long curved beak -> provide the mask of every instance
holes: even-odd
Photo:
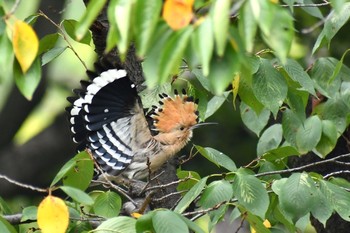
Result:
[[[202,122],[200,123],[199,123],[191,127],[192,130],[200,127],[206,125],[215,125],[219,123],[215,122]]]

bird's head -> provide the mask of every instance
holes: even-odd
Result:
[[[165,144],[172,144],[170,145],[180,144],[184,146],[190,139],[192,136],[192,132],[193,128],[197,125],[198,121],[198,110],[197,100],[195,101],[192,96],[187,96],[185,92],[180,96],[175,90],[175,96],[171,97],[165,94],[160,95],[161,99],[160,103],[160,107],[156,108],[151,116],[154,121],[154,130],[158,131],[157,140],[158,140]]]

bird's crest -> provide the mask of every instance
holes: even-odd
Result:
[[[170,132],[173,128],[181,127],[190,128],[198,123],[198,100],[194,100],[192,96],[187,96],[186,92],[183,89],[181,97],[175,89],[175,96],[171,97],[166,94],[160,94],[161,100],[159,101],[160,107],[153,107],[153,112],[151,116],[153,118],[155,130],[164,133]]]

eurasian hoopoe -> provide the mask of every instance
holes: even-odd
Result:
[[[78,144],[78,151],[88,148],[101,168],[110,176],[122,176],[129,179],[143,179],[158,169],[186,145],[192,136],[192,131],[198,123],[197,101],[195,101],[184,92],[181,96],[176,92],[173,98],[165,94],[160,95],[159,107],[154,107],[149,115],[152,119],[153,125],[149,128],[140,98],[137,93],[136,86],[130,81],[125,70],[112,68],[98,74],[88,73],[92,81],[81,81],[82,90],[74,90],[78,97],[68,97],[73,106],[67,108],[70,117],[71,130],[73,134],[73,141]],[[156,132],[153,136],[150,128]]]

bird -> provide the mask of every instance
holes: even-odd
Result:
[[[179,152],[190,140],[193,134],[193,129],[199,125],[198,99],[188,96],[184,89],[180,95],[176,89],[173,96],[163,93],[158,95],[160,99],[158,105],[153,105],[149,112],[145,113],[140,96],[137,91],[137,87],[130,79],[125,69],[106,66],[96,63],[95,72],[87,71],[90,81],[81,81],[81,89],[75,89],[75,96],[66,98],[71,104],[67,109],[73,141],[78,144],[77,151],[89,150],[95,161],[105,174],[111,177],[121,177],[131,180],[142,180],[155,172],[165,163]]]

